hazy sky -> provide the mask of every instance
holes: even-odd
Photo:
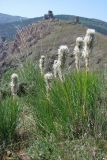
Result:
[[[10,14],[13,15],[17,15],[25,17],[36,17],[44,15],[49,10],[53,10],[54,14],[66,14],[83,16],[84,17],[95,18],[107,21],[107,0],[0,0],[0,13]]]

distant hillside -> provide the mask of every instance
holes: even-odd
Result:
[[[22,17],[21,21],[18,21],[18,20],[15,22],[10,23],[0,24],[0,36],[4,36],[8,38],[9,39],[13,39],[15,36],[17,28],[22,28],[22,27],[30,25],[30,24],[38,22],[43,20],[43,17],[36,17],[38,18],[27,19],[23,19]],[[96,29],[96,31],[101,33],[105,35],[107,35],[107,22],[101,21],[102,20],[92,19],[81,17],[80,17],[80,23],[85,26],[87,27]],[[56,15],[55,18],[63,21],[74,22],[75,16],[69,15]]]
[[[25,19],[27,20],[18,21],[10,23],[0,24],[0,36],[4,36],[8,38],[6,39],[13,39],[15,36],[17,29],[17,28],[21,28],[25,26],[27,26],[33,23],[35,23],[43,19],[42,17],[37,17],[39,18]]]
[[[25,19],[26,19],[26,18],[18,16],[13,16],[6,14],[0,13],[0,24],[9,23],[17,21],[21,21]]]
[[[12,42],[5,41],[5,43],[1,42],[0,47],[0,73],[2,73],[11,67],[12,68],[19,66],[25,60],[30,58],[36,63],[42,54],[46,56],[46,71],[50,71],[52,69],[52,65],[54,61],[57,57],[57,51],[60,45],[64,45],[64,44],[68,45],[69,49],[70,49],[70,53],[67,60],[67,68],[71,68],[71,69],[75,68],[74,65],[74,58],[72,55],[73,50],[75,45],[75,41],[77,37],[86,35],[85,34],[87,28],[81,24],[67,23],[69,22],[59,21],[52,21],[54,22],[46,21],[38,22],[40,23],[36,23],[27,27],[25,27],[17,33],[15,40]],[[93,53],[90,57],[90,67],[91,65],[93,70],[94,69],[105,67],[103,66],[107,64],[107,36],[101,35],[103,34],[96,33],[96,39],[95,46],[93,52]],[[81,67],[84,65],[82,62]]]
[[[92,19],[88,18],[80,17],[80,23],[84,25],[85,26],[95,29],[96,29],[96,31],[101,33],[105,35],[107,35],[107,22],[101,21],[102,20]],[[74,21],[75,17],[76,16],[68,15],[57,15],[56,17],[59,19],[67,21],[72,21],[70,22]]]

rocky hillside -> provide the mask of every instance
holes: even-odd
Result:
[[[14,22],[8,24],[8,21],[6,21],[6,24],[4,23],[1,24],[0,22],[0,36],[7,37],[7,39],[14,39],[15,35],[17,31],[17,28],[21,28],[32,24],[33,23],[35,23],[43,20],[43,17],[39,17],[30,19],[24,19],[24,21],[22,17],[20,22],[20,18],[20,17],[18,18],[19,20],[15,20]],[[107,22],[106,22],[99,20],[95,19],[83,18],[85,17],[80,17],[80,23],[84,26],[96,29],[99,32],[105,35],[107,35]],[[75,17],[77,16],[67,15],[56,15],[55,18],[63,21],[73,22],[75,21]]]
[[[72,55],[73,50],[75,43],[76,38],[79,36],[84,36],[87,28],[80,24],[74,24],[69,22],[56,21],[52,22],[48,21],[41,21],[41,22],[33,24],[28,27],[24,27],[22,30],[18,30],[15,40],[11,42],[1,40],[0,45],[0,73],[2,73],[8,69],[11,68],[19,66],[22,62],[29,58],[33,60],[36,65],[36,61],[38,61],[40,57],[40,55],[45,55],[46,57],[46,71],[50,71],[52,69],[52,65],[54,60],[57,56],[57,50],[60,45],[64,45],[66,44],[70,48],[70,52],[68,56],[67,63],[67,68],[72,69],[74,68],[74,58]],[[96,33],[96,40],[94,49],[92,55],[90,55],[90,65],[91,69],[95,69],[104,67],[107,62],[107,36],[105,36],[99,33]],[[82,62],[81,66],[82,68],[84,64]]]

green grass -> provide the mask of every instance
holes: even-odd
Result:
[[[57,79],[53,80],[51,89],[47,97],[46,91],[44,79],[43,79],[37,66],[31,62],[26,62],[21,68],[16,71],[19,76],[19,83],[23,82],[27,84],[26,89],[27,93],[22,97],[18,98],[18,102],[14,101],[8,97],[0,103],[0,143],[5,142],[7,145],[13,142],[14,144],[14,138],[17,126],[21,126],[19,120],[22,113],[22,121],[29,119],[27,123],[23,123],[22,128],[25,128],[24,132],[29,135],[27,136],[33,139],[28,138],[26,139],[28,147],[26,148],[28,154],[34,159],[60,160],[61,158],[64,160],[78,159],[82,160],[89,159],[93,159],[93,153],[95,149],[96,154],[94,158],[99,160],[106,156],[106,148],[107,133],[106,129],[107,123],[106,119],[107,111],[106,104],[105,83],[103,78],[103,74],[99,72],[92,72],[86,73],[85,71],[75,72],[70,73],[66,74],[63,82]],[[19,114],[19,108],[21,108],[21,114]],[[26,128],[30,126],[30,129]]]
[[[48,97],[47,97],[45,88],[45,84],[43,79],[44,78],[39,75],[41,74],[36,74],[35,87],[35,92],[37,87],[38,89],[35,96],[29,93],[28,100],[29,103],[32,109],[32,112],[37,126],[36,131],[37,137],[43,137],[50,144],[49,140],[52,134],[53,135],[55,136],[55,143],[59,143],[63,141],[69,140],[71,141],[79,138],[80,139],[84,137],[85,136],[89,137],[91,136],[95,138],[95,140],[101,136],[100,138],[105,139],[107,135],[106,134],[105,129],[104,129],[106,125],[106,105],[100,106],[103,104],[104,96],[103,91],[104,93],[104,88],[103,77],[101,73],[89,72],[87,75],[85,71],[77,73],[73,73],[67,74],[63,83],[62,83],[58,80],[54,80],[52,84],[52,88]]]
[[[19,105],[17,101],[18,100],[13,100],[13,98],[9,97],[11,98],[7,97],[6,99],[1,102],[0,103],[0,144],[2,144],[7,145],[13,142],[15,137],[15,132],[18,120],[19,114]]]
[[[94,131],[98,128],[97,127],[99,119],[100,117],[100,121],[102,117],[98,113],[101,112],[100,103],[99,99],[103,90],[103,86],[102,82],[99,78],[99,74],[94,73],[90,73],[86,74],[85,72],[81,72],[79,73],[73,73],[65,76],[65,80],[62,84],[59,80],[54,80],[50,94],[48,98],[47,99],[45,88],[44,90],[44,86],[45,85],[41,85],[40,92],[34,98],[32,97],[30,102],[33,109],[34,116],[40,127],[44,128],[45,131],[51,133],[57,133],[59,136],[59,129],[57,128],[61,128],[61,135],[62,133],[62,129],[65,136],[67,132],[71,133],[66,136],[72,136],[72,138],[76,136],[80,136],[84,134],[90,134],[95,135]],[[41,80],[37,83],[41,83],[45,84],[44,83],[43,79],[42,82],[41,81]],[[102,121],[101,123],[102,126]]]

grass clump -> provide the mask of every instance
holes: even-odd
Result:
[[[20,82],[25,84],[26,86],[26,92],[28,97],[31,96],[36,96],[40,91],[41,86],[43,90],[43,86],[40,85],[43,85],[43,77],[41,77],[40,71],[37,66],[38,65],[33,64],[31,61],[27,61],[29,62],[24,63],[21,68],[20,67],[18,71],[19,79]]]
[[[35,120],[38,127],[38,131],[43,133],[43,135],[48,134],[55,134],[55,137],[56,135],[58,139],[68,138],[72,139],[81,137],[82,136],[87,135],[96,136],[102,132],[102,124],[104,124],[104,118],[102,114],[102,107],[101,109],[102,98],[103,88],[104,88],[101,74],[92,72],[87,73],[83,71],[78,72],[70,73],[65,76],[65,80],[62,82],[58,79],[53,81],[51,90],[47,98],[44,80],[42,76],[40,74],[37,69],[35,69],[35,73],[31,75],[34,77],[33,88],[35,88],[35,93],[37,94],[32,94],[32,92],[29,92],[27,100],[32,109],[32,112]],[[104,105],[103,108],[106,112],[106,109]]]
[[[65,77],[65,81],[62,83],[59,82],[61,81],[55,81],[53,85],[53,87],[50,94],[50,98],[52,102],[53,108],[55,112],[55,116],[58,124],[59,122],[65,131],[66,128],[69,128],[71,130],[72,134],[69,134],[76,136],[81,135],[85,133],[87,133],[91,131],[94,132],[96,121],[96,117],[98,116],[97,111],[98,111],[100,106],[99,101],[99,97],[101,93],[103,88],[102,87],[101,82],[98,77],[98,75],[94,73],[90,73],[86,74],[85,72],[82,72],[78,73],[74,73]]]
[[[7,98],[1,102],[0,103],[0,143],[1,145],[5,145],[5,146],[12,143],[13,141],[14,143],[15,137],[15,133],[18,120],[19,114],[19,105],[17,101],[15,100],[12,99],[14,98],[9,98],[9,97]]]

